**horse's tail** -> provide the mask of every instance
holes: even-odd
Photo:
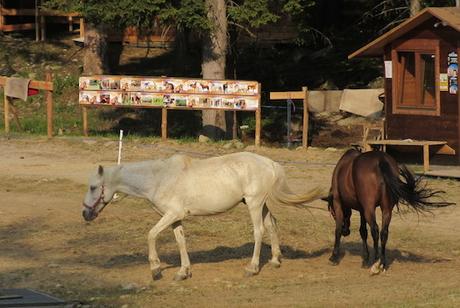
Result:
[[[432,190],[426,187],[426,184],[423,183],[421,177],[415,178],[412,172],[403,164],[399,169],[399,175],[396,175],[393,171],[387,159],[384,159],[379,162],[379,167],[388,191],[391,195],[392,202],[394,202],[399,210],[399,201],[406,205],[417,212],[429,212],[432,207],[443,207],[455,204],[450,202],[443,201],[435,202],[429,200],[433,197],[438,197],[445,192],[441,190]]]
[[[314,200],[319,199],[323,195],[321,190],[318,188],[313,189],[303,194],[297,194],[292,192],[289,188],[287,184],[285,174],[283,168],[279,165],[275,163],[275,181],[270,190],[269,191],[267,201],[269,205],[273,204],[273,205],[277,204],[284,205],[300,207]]]

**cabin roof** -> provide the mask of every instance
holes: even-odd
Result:
[[[408,19],[399,25],[354,52],[348,56],[348,60],[355,57],[370,56],[380,56],[384,54],[384,47],[389,43],[397,39],[426,21],[433,17],[439,19],[443,24],[451,27],[460,33],[460,8],[454,7],[429,7],[424,9],[416,15]]]

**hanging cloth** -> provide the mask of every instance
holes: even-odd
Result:
[[[29,93],[29,87],[30,79],[19,78],[13,77],[9,77],[11,78],[7,78],[5,85],[5,95],[10,97],[22,99],[22,100],[26,101],[27,98]]]

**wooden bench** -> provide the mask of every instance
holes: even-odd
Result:
[[[446,141],[437,141],[415,140],[408,139],[404,140],[399,140],[385,139],[383,140],[372,140],[366,141],[364,147],[366,151],[372,150],[373,146],[382,146],[384,151],[386,151],[386,146],[421,146],[423,149],[423,167],[424,173],[429,172],[429,156],[430,152],[429,150],[430,146],[434,146],[439,147],[435,154],[442,154],[455,155],[456,151],[448,145]]]

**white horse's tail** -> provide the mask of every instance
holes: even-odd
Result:
[[[285,174],[283,168],[279,164],[275,164],[275,181],[271,189],[268,194],[267,202],[269,206],[278,204],[281,205],[293,206],[300,207],[312,201],[320,198],[324,194],[320,188],[318,187],[309,191],[309,192],[302,194],[297,194],[292,192],[289,188],[287,184]]]

